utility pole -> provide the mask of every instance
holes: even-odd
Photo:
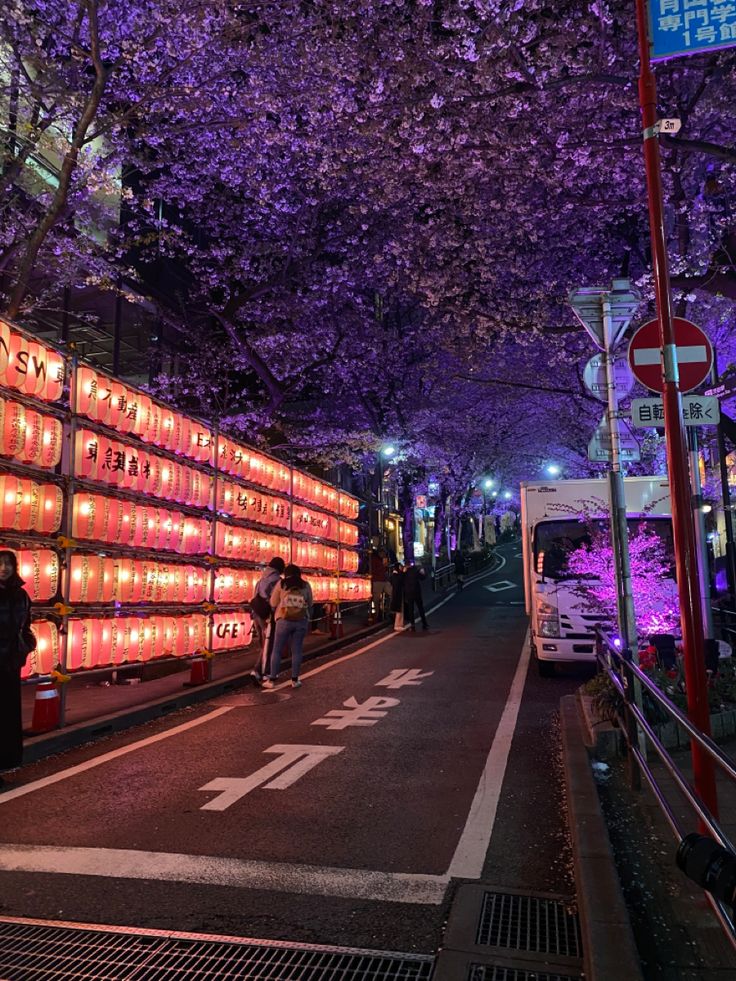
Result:
[[[674,332],[664,213],[658,133],[656,82],[650,65],[649,36],[645,0],[636,0],[637,23],[640,64],[639,90],[648,199],[653,272],[664,382],[664,417],[667,461],[673,520],[673,530],[689,719],[706,735],[711,735],[705,664],[701,594],[697,562],[697,551],[685,441],[676,346]],[[713,815],[717,816],[717,795],[713,761],[697,741],[691,740],[694,787]]]

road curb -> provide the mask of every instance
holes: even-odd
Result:
[[[586,749],[575,695],[567,695],[560,700],[563,763],[583,945],[585,973],[587,981],[643,981],[641,966],[619,880]]]

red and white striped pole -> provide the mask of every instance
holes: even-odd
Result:
[[[654,284],[663,363],[665,436],[673,521],[674,546],[681,621],[689,719],[704,733],[710,736],[710,721],[704,653],[704,641],[696,542],[674,332],[664,216],[661,168],[657,130],[656,82],[650,66],[648,27],[645,0],[636,0],[640,65],[639,92],[643,131],[644,155],[647,183]],[[692,739],[691,748],[695,789],[713,815],[717,816],[717,797],[713,760],[698,743]]]

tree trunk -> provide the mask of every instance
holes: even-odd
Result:
[[[28,289],[31,275],[38,255],[48,235],[66,208],[72,177],[76,168],[79,152],[98,110],[107,81],[107,75],[100,56],[97,17],[97,0],[85,0],[89,24],[92,59],[95,71],[95,80],[72,138],[71,145],[63,160],[59,178],[59,183],[49,208],[31,236],[19,265],[15,284],[11,292],[7,313],[10,319],[16,318]]]

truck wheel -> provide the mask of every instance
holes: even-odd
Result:
[[[543,660],[538,657],[535,649],[534,653],[539,677],[546,678],[554,677],[556,673],[554,662]]]

